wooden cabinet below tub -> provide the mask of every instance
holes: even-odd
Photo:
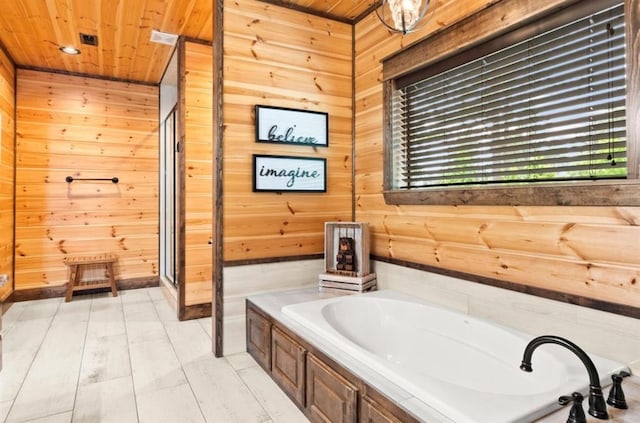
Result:
[[[247,299],[246,308],[246,329],[247,351],[271,377],[312,423],[418,423],[418,421],[362,380],[341,366],[253,303]]]
[[[363,397],[361,402],[360,409],[360,423],[402,423],[401,421],[376,402],[367,397]]]
[[[310,420],[315,423],[356,423],[357,415],[357,399],[358,389],[329,367],[310,353],[307,358],[307,404]]]
[[[258,312],[256,308],[248,307],[246,311],[246,343],[248,352],[265,370],[270,371],[271,367],[271,323],[267,317]]]
[[[306,359],[306,350],[276,327],[272,328],[271,361],[271,376],[282,389],[286,393],[300,406],[304,407],[305,403],[306,381],[305,382]]]

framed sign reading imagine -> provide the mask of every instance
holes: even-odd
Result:
[[[290,191],[297,192],[326,192],[326,158],[314,158],[283,156],[265,155],[257,155],[253,154],[253,169],[254,173],[253,184],[253,192],[259,192],[263,191],[270,192]]]
[[[324,112],[311,111],[256,105],[255,115],[256,117],[256,142],[303,145],[307,145],[324,147],[328,147],[328,114]]]

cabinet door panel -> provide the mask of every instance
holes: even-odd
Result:
[[[359,423],[402,423],[398,419],[394,417],[391,413],[375,402],[366,397],[363,397],[361,403],[360,416]]]
[[[272,331],[272,344],[271,348],[272,360],[272,377],[285,392],[298,403],[301,407],[305,407],[305,362],[306,350],[278,329],[274,327]]]
[[[307,404],[311,422],[323,423],[355,423],[357,416],[357,389],[346,380],[311,354],[307,354]]]
[[[271,323],[264,317],[252,308],[247,308],[247,315],[246,313],[247,322],[246,337],[247,351],[265,370],[270,371],[271,367]]]

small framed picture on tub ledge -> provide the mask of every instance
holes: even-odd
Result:
[[[261,155],[253,154],[253,192],[281,192],[285,191],[294,192],[326,192],[327,167],[325,158],[317,158],[286,156],[266,155]]]
[[[269,143],[301,145],[320,147],[328,147],[328,114],[324,112],[311,111],[259,105],[255,105],[256,132],[256,142]]]

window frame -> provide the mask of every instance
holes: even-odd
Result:
[[[519,185],[485,185],[475,186],[433,187],[405,190],[392,190],[392,154],[391,101],[397,79],[419,71],[424,68],[499,37],[507,37],[511,33],[549,17],[560,9],[571,7],[581,7],[578,0],[550,0],[544,5],[526,0],[503,0],[414,44],[394,55],[383,60],[383,108],[384,168],[383,195],[387,204],[400,205],[472,205],[605,206],[640,206],[639,152],[640,148],[640,61],[632,52],[640,50],[640,42],[637,35],[640,31],[640,0],[624,0],[625,16],[627,63],[627,179],[565,182],[541,182]]]

